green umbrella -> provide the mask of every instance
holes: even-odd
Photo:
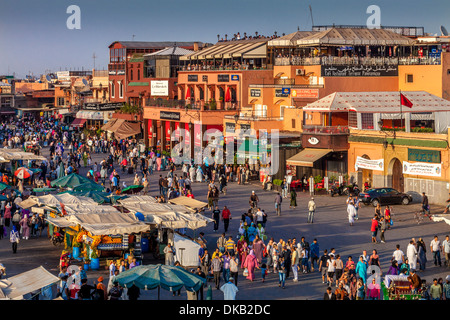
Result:
[[[2,182],[0,182],[0,191],[4,191],[6,189],[11,188],[11,186]]]
[[[64,176],[55,180],[51,182],[51,186],[55,186],[65,188],[72,188],[79,185],[83,183],[89,182],[92,183],[92,180],[89,179],[79,175],[75,173],[73,173],[66,176]]]
[[[44,188],[35,188],[34,187],[33,192],[49,192],[57,190],[56,188],[42,187]]]
[[[93,191],[102,192],[104,189],[104,187],[90,180],[88,181],[90,182],[85,182],[80,184],[73,187],[73,191],[85,192],[89,191]]]
[[[141,185],[132,185],[127,187],[122,190],[122,193],[129,194],[140,192],[143,188],[143,186]]]
[[[157,264],[158,265],[143,265],[124,271],[114,278],[122,286],[129,288],[134,284],[141,289],[150,290],[162,288],[166,290],[173,291],[180,290],[183,286],[188,291],[198,291],[206,282],[207,280],[178,266],[173,266]],[[159,298],[159,289],[158,291],[158,300]]]

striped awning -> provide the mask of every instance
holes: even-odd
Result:
[[[328,149],[320,149],[310,148],[306,148],[300,152],[292,157],[286,160],[286,164],[289,165],[298,166],[313,167],[314,162],[320,159],[325,156],[329,153],[333,151],[334,150]]]

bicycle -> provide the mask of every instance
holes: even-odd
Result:
[[[419,225],[422,221],[423,221],[424,217],[428,217],[431,221],[432,220],[432,216],[430,210],[425,210],[423,207],[422,209],[418,211],[414,214],[414,218]]]

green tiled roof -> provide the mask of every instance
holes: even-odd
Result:
[[[149,83],[145,82],[131,82],[127,85],[130,86],[149,86]]]

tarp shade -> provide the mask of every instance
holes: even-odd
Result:
[[[106,131],[110,129],[110,127],[112,127],[115,123],[118,120],[114,118],[113,118],[100,128],[102,129],[100,130]]]
[[[314,162],[320,159],[329,153],[333,151],[329,149],[320,149],[306,148],[300,152],[292,157],[286,160],[286,165],[300,166],[313,167]]]
[[[127,120],[123,119],[116,119],[116,121],[110,126],[111,127],[107,129],[107,131],[112,132],[114,132]]]
[[[41,266],[31,270],[15,276],[6,279],[0,280],[0,287],[6,296],[11,299],[18,299],[22,298],[22,296],[57,282],[61,280],[49,272]],[[6,285],[8,287],[2,287]]]
[[[195,211],[196,210],[201,209],[207,206],[207,203],[192,198],[181,196],[176,198],[168,200],[168,202],[172,204],[185,206]]]
[[[65,217],[68,221],[73,223],[78,224],[93,235],[127,234],[145,232],[149,230],[150,226],[140,221],[132,214],[121,213],[117,212],[118,213],[104,214],[74,215]]]
[[[141,132],[140,123],[137,123],[126,121],[114,132],[116,138],[123,139],[139,134]]]
[[[76,118],[71,124],[72,127],[83,127],[83,126],[87,120],[87,119]]]
[[[199,258],[198,253],[200,248],[199,244],[191,240],[176,233],[174,233],[174,244],[176,261],[179,261],[182,266],[187,267],[197,267],[199,264]]]

